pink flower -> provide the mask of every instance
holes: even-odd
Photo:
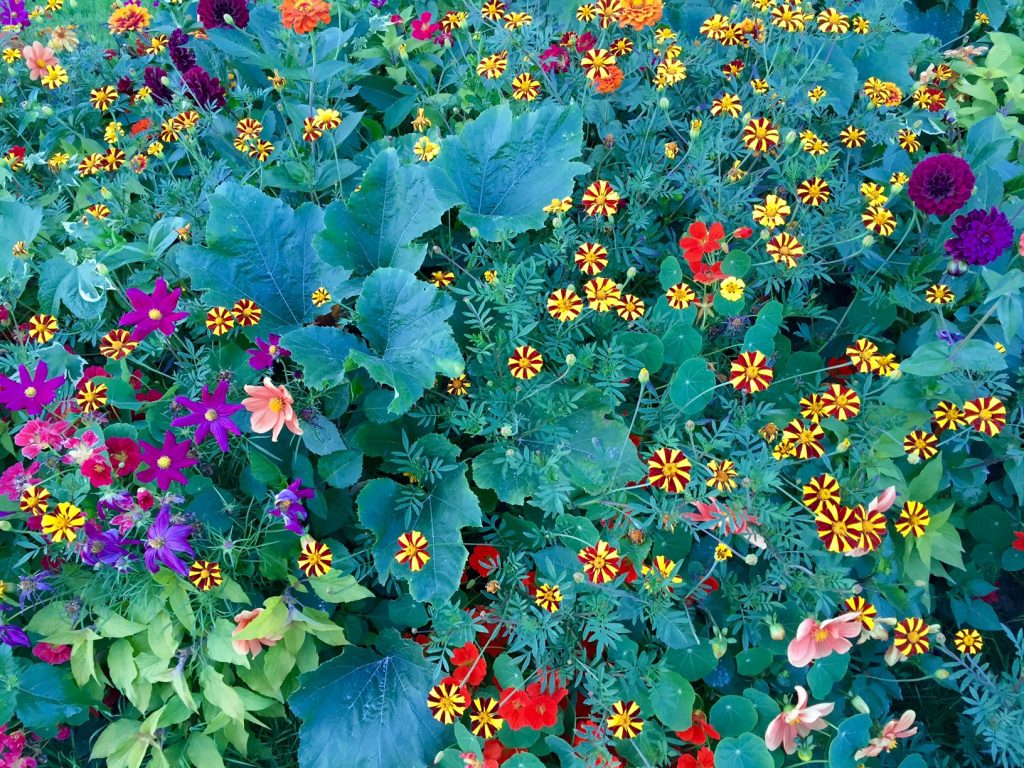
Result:
[[[826,703],[807,706],[808,698],[806,690],[801,686],[795,686],[797,701],[793,707],[783,712],[771,721],[765,733],[765,743],[771,751],[782,745],[786,754],[793,754],[796,750],[795,739],[826,728],[828,724],[821,718],[831,713],[834,707],[834,703]]]
[[[33,419],[25,424],[14,438],[15,445],[21,446],[23,455],[29,459],[35,459],[41,452],[62,448],[66,436],[73,431],[71,425],[63,421],[52,422],[41,419]]]
[[[299,426],[297,417],[292,407],[293,398],[284,386],[275,386],[269,377],[265,377],[262,385],[245,385],[244,390],[250,397],[243,399],[242,404],[251,415],[251,427],[254,432],[261,433],[272,431],[272,441],[276,442],[283,427],[287,427],[293,434],[300,435],[304,432]]]
[[[816,619],[810,618],[806,619],[799,625],[796,635],[787,648],[789,663],[795,667],[803,667],[818,659],[826,657],[833,653],[846,653],[853,647],[848,639],[860,635],[861,626],[856,613],[847,613],[838,617],[826,620],[819,624]]]
[[[66,662],[70,659],[72,649],[70,645],[56,645],[44,642],[40,642],[33,647],[32,652],[36,657],[48,664],[55,665],[59,665]]]
[[[22,50],[22,55],[29,70],[29,76],[31,80],[37,80],[46,74],[47,67],[57,65],[58,61],[51,48],[43,46],[40,42],[36,41],[31,46],[25,46]]]
[[[241,654],[251,653],[254,658],[261,653],[264,647],[272,647],[282,639],[283,635],[268,635],[256,639],[232,640],[232,644],[235,650]],[[233,632],[233,636],[237,635],[263,612],[263,607],[248,611],[242,611],[234,617],[237,626]]]
[[[917,733],[917,727],[911,727],[916,718],[916,713],[912,710],[908,710],[897,720],[891,720],[883,728],[881,736],[870,740],[869,745],[855,753],[855,759],[859,760],[865,757],[872,757],[877,756],[883,752],[894,749],[897,744],[897,740],[909,738]]]
[[[62,457],[62,462],[66,464],[76,464],[81,467],[96,454],[102,451],[103,447],[96,434],[91,431],[86,431],[79,437],[73,437],[66,440],[64,446],[67,450],[66,456]]]
[[[431,38],[435,32],[441,28],[441,24],[431,23],[432,15],[430,12],[424,12],[416,19],[411,22],[412,32],[412,36],[417,40],[427,40]]]
[[[884,513],[892,506],[896,499],[896,490],[895,486],[890,486],[877,496],[868,504],[868,512],[879,512]]]

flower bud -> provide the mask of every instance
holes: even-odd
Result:
[[[44,105],[41,109],[42,115],[49,117],[54,114],[54,109],[48,105]]]
[[[851,446],[851,441],[848,439],[843,439],[838,445],[836,451],[838,453],[845,453]]]
[[[794,143],[797,138],[797,134],[795,130],[791,130],[786,133],[784,138],[784,142],[786,145],[790,145]]]
[[[643,385],[648,383],[650,379],[650,375],[648,369],[644,367],[640,371],[638,375],[638,381]]]
[[[556,229],[560,229],[562,227],[563,223],[561,216],[555,216],[552,220],[551,224],[552,228]]]
[[[801,747],[797,752],[797,756],[802,762],[806,763],[811,761],[813,757],[813,747]]]
[[[473,226],[471,226],[469,231],[471,236],[475,239],[480,237],[479,236],[479,231],[477,227]]]
[[[850,700],[851,706],[857,711],[862,714],[870,714],[870,709],[866,702],[859,696],[855,695]]]
[[[940,668],[934,673],[935,679],[942,681],[947,680],[950,676],[950,672],[944,668]]]
[[[955,277],[963,275],[967,270],[967,263],[961,260],[955,259],[949,262],[946,269],[947,274]]]
[[[573,581],[578,584],[583,582],[585,578],[584,574],[581,572],[577,572],[573,574]]]
[[[502,436],[507,438],[512,436],[513,432],[513,428],[509,425],[505,424],[500,429],[500,433]]]
[[[566,356],[565,361],[566,367],[569,368],[573,367],[577,361],[577,359],[575,355],[571,353]]]
[[[687,420],[684,425],[685,430],[688,432],[693,432],[696,426],[695,422],[692,420]]]
[[[875,237],[869,234],[864,236],[862,240],[862,245],[864,248],[868,248],[872,247],[875,241]]]
[[[670,102],[668,98],[663,95],[659,100],[658,105],[660,109],[665,110],[669,110]]]
[[[109,267],[102,263],[97,262],[95,266],[97,273],[103,276],[107,275],[109,272]]]
[[[727,653],[727,644],[724,639],[716,638],[711,641],[712,652],[716,659],[720,659]]]
[[[230,26],[235,26],[235,22],[231,14],[224,14],[223,17],[224,21]]]
[[[632,266],[627,269],[626,278],[627,281],[632,279],[637,273],[637,269]]]
[[[786,634],[785,627],[776,621],[769,625],[769,633],[772,640],[777,641],[785,640]]]

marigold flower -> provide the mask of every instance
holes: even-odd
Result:
[[[596,92],[602,94],[608,94],[617,91],[621,86],[624,80],[624,73],[618,65],[612,64],[606,68],[608,74],[605,76],[594,78],[593,82]]]
[[[502,52],[488,56],[483,57],[477,65],[476,70],[478,76],[488,79],[496,79],[502,76],[507,69],[508,59],[508,51],[502,51]]]
[[[855,531],[853,526],[854,520],[851,509],[842,506],[830,509],[824,509],[815,515],[815,521],[817,533],[829,552],[845,553],[851,551],[857,547],[860,539],[859,532]]]
[[[851,527],[859,536],[857,549],[866,552],[874,551],[880,544],[886,533],[886,518],[881,511],[870,506],[866,508],[859,504],[852,509],[853,520]]]
[[[846,348],[845,353],[849,358],[854,367],[858,372],[865,373],[869,373],[875,369],[874,362],[879,351],[877,345],[864,338],[856,340],[854,344]]]
[[[938,438],[933,433],[920,430],[912,430],[905,438],[903,443],[904,451],[910,456],[915,457],[920,460],[927,460],[935,456],[938,452]]]
[[[428,550],[429,542],[421,532],[413,530],[402,534],[398,537],[399,550],[395,555],[395,560],[400,564],[407,563],[413,572],[419,572],[431,558]]]
[[[964,628],[957,631],[954,636],[954,645],[961,654],[974,655],[980,652],[983,647],[983,640],[981,635],[976,629],[970,628]]]
[[[706,485],[720,491],[729,491],[733,490],[738,486],[734,479],[738,474],[735,468],[734,462],[730,460],[723,460],[720,462],[716,460],[708,461],[707,467],[712,476],[706,481]]]
[[[312,31],[321,23],[327,24],[331,23],[330,5],[322,0],[283,0],[281,5],[282,23],[285,27],[290,29],[299,34],[306,34]]]
[[[213,335],[218,336],[223,335],[230,331],[235,325],[235,319],[230,310],[225,307],[214,307],[207,312],[205,320],[205,324],[207,328]]]
[[[841,502],[841,489],[837,480],[831,474],[823,474],[811,478],[803,488],[802,502],[815,516],[824,513],[838,510]]]
[[[535,604],[543,610],[553,613],[559,611],[563,596],[558,585],[550,585],[545,583],[538,586],[535,596]]]
[[[905,537],[911,536],[918,537],[923,535],[931,520],[930,513],[922,503],[915,501],[907,501],[902,508],[900,514],[895,523],[895,527],[898,533]]]
[[[320,287],[313,292],[311,296],[312,303],[317,307],[322,307],[332,300],[331,294],[324,287]]]
[[[768,118],[755,118],[748,122],[743,131],[742,138],[744,145],[753,152],[766,152],[776,146],[780,139],[780,133],[777,127],[773,125]]]
[[[858,394],[852,389],[842,384],[832,383],[821,397],[825,414],[830,417],[843,421],[857,416],[860,411],[861,403]]]
[[[68,502],[61,502],[54,513],[43,513],[41,520],[41,531],[52,538],[55,543],[63,541],[74,542],[77,536],[76,529],[83,527],[85,523],[85,519],[80,508]]]
[[[108,18],[108,25],[111,34],[122,34],[142,31],[148,28],[152,18],[149,10],[143,6],[129,3],[123,6],[115,8]]]
[[[515,100],[526,101],[532,101],[536,99],[540,92],[540,82],[536,80],[528,73],[521,73],[514,78],[512,82],[512,95]]]
[[[756,223],[767,228],[775,228],[782,227],[785,223],[792,210],[788,202],[775,194],[768,194],[762,203],[754,205],[752,216]]]
[[[797,458],[804,459],[820,458],[825,452],[821,440],[824,435],[824,431],[818,424],[812,423],[807,424],[797,419],[793,419],[783,431],[783,439],[792,442]]]
[[[616,64],[616,56],[606,49],[594,48],[587,52],[581,59],[581,65],[587,77],[592,80],[607,78],[611,75],[610,67]]]
[[[521,345],[515,349],[512,355],[508,359],[508,366],[513,376],[518,379],[529,380],[541,372],[544,363],[543,356],[535,349],[527,345]]]
[[[459,686],[454,684],[440,683],[432,688],[428,694],[427,705],[435,719],[446,725],[450,725],[466,711],[466,698]]]
[[[616,313],[623,319],[629,321],[634,321],[645,315],[645,303],[638,297],[632,294],[623,294],[619,302],[616,307]]]
[[[308,578],[321,577],[331,571],[333,556],[330,549],[326,544],[316,541],[309,537],[304,537],[298,561],[299,568]]]
[[[547,299],[547,310],[550,315],[560,322],[574,321],[581,313],[583,306],[583,302],[572,286],[562,289],[556,289]]]
[[[797,264],[797,260],[804,256],[804,248],[801,242],[794,236],[785,232],[774,235],[766,246],[766,250],[775,263],[782,264],[789,268],[794,268]]]
[[[138,347],[139,342],[132,339],[131,335],[127,330],[117,329],[109,332],[101,339],[99,347],[101,354],[106,357],[113,360],[119,360],[124,358]]]
[[[945,430],[954,431],[967,424],[965,415],[959,407],[948,401],[941,401],[932,412],[934,422],[939,429]]]
[[[586,213],[591,216],[603,215],[609,217],[615,214],[621,202],[618,192],[606,180],[598,180],[589,185],[583,195],[582,200]]]
[[[617,307],[621,299],[621,290],[615,282],[605,277],[597,277],[584,284],[584,292],[588,300],[588,304],[590,308],[599,312],[609,311]]]
[[[774,377],[774,372],[767,362],[767,356],[756,350],[741,353],[731,364],[729,381],[735,389],[753,394],[767,389]]]
[[[107,403],[108,399],[108,388],[106,384],[99,383],[92,379],[90,379],[81,386],[76,393],[76,402],[83,413],[90,413],[96,411]]]
[[[845,600],[842,605],[845,612],[854,614],[865,630],[871,631],[874,628],[877,615],[877,609],[863,597],[858,594]]]
[[[208,591],[213,588],[219,586],[223,583],[223,579],[219,563],[202,560],[196,560],[189,569],[188,579],[195,587],[201,591]]]
[[[58,330],[58,324],[55,317],[46,313],[41,313],[31,317],[27,322],[29,339],[38,343],[45,343],[50,341],[54,336]]]
[[[232,307],[231,312],[236,322],[243,327],[253,327],[259,324],[262,316],[262,310],[253,300],[242,298],[237,301]]]
[[[607,725],[613,736],[619,739],[632,739],[639,735],[643,728],[645,722],[638,717],[640,713],[639,705],[633,701],[618,701],[613,703],[611,713],[607,719]]]
[[[19,498],[19,506],[22,511],[34,516],[40,516],[47,512],[51,495],[50,491],[42,486],[33,484],[25,487]]]
[[[948,286],[941,284],[934,284],[927,289],[925,293],[925,298],[928,303],[938,305],[943,305],[951,303],[956,300],[956,296]]]
[[[998,435],[1007,422],[1007,413],[1006,406],[997,398],[989,396],[975,399],[966,402],[963,409],[964,419],[969,425],[982,434],[992,437]]]
[[[692,465],[688,458],[678,449],[670,448],[658,448],[648,461],[648,480],[652,486],[670,493],[681,493],[690,481]]]
[[[815,176],[800,183],[796,190],[797,198],[803,203],[813,207],[817,207],[831,199],[831,189],[828,183],[822,178]]]
[[[461,397],[467,395],[471,385],[466,374],[462,374],[449,380],[446,390],[450,395]]]
[[[915,617],[906,619],[898,623],[894,630],[894,648],[902,655],[908,657],[927,652],[930,648],[928,637],[931,628],[920,618]]]
[[[592,582],[600,584],[612,581],[620,573],[620,560],[618,551],[610,546],[606,541],[599,540],[596,545],[585,547],[578,552],[578,558],[583,565],[584,572]]]
[[[687,284],[680,282],[670,287],[666,293],[669,306],[674,309],[687,309],[696,299],[696,294]]]
[[[428,281],[437,288],[446,288],[454,283],[455,279],[455,275],[453,272],[445,270],[436,270],[430,274]]]

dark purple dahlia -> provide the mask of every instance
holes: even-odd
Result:
[[[205,28],[209,29],[234,25],[243,30],[247,26],[249,19],[249,10],[247,0],[199,0],[197,12],[199,19]],[[230,22],[224,17],[230,17]]]
[[[150,89],[154,102],[160,105],[170,104],[173,99],[173,93],[167,85],[163,82],[167,76],[167,72],[161,68],[156,66],[150,66],[145,68],[143,80],[146,86]]]
[[[987,209],[975,209],[964,215],[957,216],[952,227],[953,237],[945,243],[946,252],[953,258],[971,265],[983,265],[993,262],[1008,248],[1012,245],[1014,232],[1013,228],[1006,216],[996,208]]]
[[[199,107],[209,109],[224,107],[226,103],[226,91],[221,85],[219,79],[211,76],[206,70],[199,66],[194,66],[183,73],[182,78],[186,92]]]
[[[961,158],[950,154],[940,154],[927,157],[914,167],[907,188],[908,196],[923,213],[944,216],[950,214],[962,207],[970,197],[975,183],[975,177],[968,163]]]
[[[176,70],[182,73],[193,67],[197,64],[196,58],[193,52],[187,47],[190,41],[189,37],[182,29],[176,28],[169,38],[169,53]]]

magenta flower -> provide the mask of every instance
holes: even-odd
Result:
[[[175,312],[181,292],[180,288],[170,291],[165,280],[161,277],[155,281],[153,292],[149,295],[137,288],[129,288],[125,294],[132,305],[133,310],[122,315],[119,322],[121,326],[134,325],[132,340],[139,341],[158,330],[168,337],[174,333],[177,322],[187,317],[187,312]]]
[[[788,660],[793,667],[805,667],[813,661],[836,653],[845,654],[853,647],[848,639],[860,635],[861,625],[856,613],[847,613],[819,624],[816,619],[808,618],[800,623],[796,636],[788,645]]]
[[[169,505],[163,505],[147,532],[146,550],[144,557],[146,566],[151,573],[158,573],[162,564],[184,578],[188,576],[188,566],[177,556],[177,552],[186,553],[190,558],[194,557],[194,551],[191,547],[188,540],[193,530],[191,526],[175,524],[171,522]]]
[[[962,207],[971,196],[975,182],[975,177],[969,164],[961,158],[950,154],[940,154],[927,157],[914,167],[907,188],[907,195],[922,212],[941,216],[947,215]]]
[[[966,214],[957,216],[952,227],[953,237],[946,241],[945,248],[950,257],[974,265],[984,265],[996,260],[1013,244],[1014,229],[1004,213],[993,206],[989,209],[975,209]]]
[[[180,396],[175,398],[175,402],[189,410],[190,414],[175,418],[171,423],[171,427],[182,427],[193,426],[197,427],[193,442],[200,444],[212,433],[221,451],[225,452],[229,450],[228,434],[241,435],[238,427],[229,417],[242,408],[242,404],[230,404],[225,401],[229,385],[228,381],[220,381],[212,395],[204,384],[200,403]]]
[[[437,23],[431,23],[433,15],[429,12],[423,12],[418,19],[414,19],[411,23],[413,38],[417,40],[429,40],[442,26]]]
[[[161,491],[166,491],[172,482],[187,484],[187,480],[180,470],[197,464],[197,459],[188,457],[187,453],[191,445],[188,441],[177,442],[169,430],[165,435],[162,446],[153,445],[145,441],[139,441],[142,451],[141,463],[147,467],[137,472],[137,479],[141,482],[155,482]]]
[[[267,342],[257,337],[255,341],[257,348],[246,350],[250,357],[249,364],[254,370],[264,370],[271,367],[277,359],[290,356],[290,351],[280,346],[280,334],[269,334]]]
[[[33,461],[27,469],[22,463],[13,464],[0,474],[0,495],[4,496],[13,501],[18,501],[22,493],[27,486],[40,484],[42,480],[35,474],[40,468],[40,464]],[[5,515],[1,511],[0,516]]]
[[[63,421],[52,422],[41,419],[33,419],[25,424],[17,434],[14,439],[15,444],[22,448],[23,455],[29,459],[34,459],[42,452],[59,449],[63,446],[66,438],[73,430],[71,425]]]
[[[56,393],[65,380],[64,374],[48,380],[49,369],[45,361],[39,360],[36,365],[35,371],[31,376],[24,365],[18,366],[18,381],[0,374],[0,403],[12,410],[23,410],[29,415],[37,415],[55,399]]]

